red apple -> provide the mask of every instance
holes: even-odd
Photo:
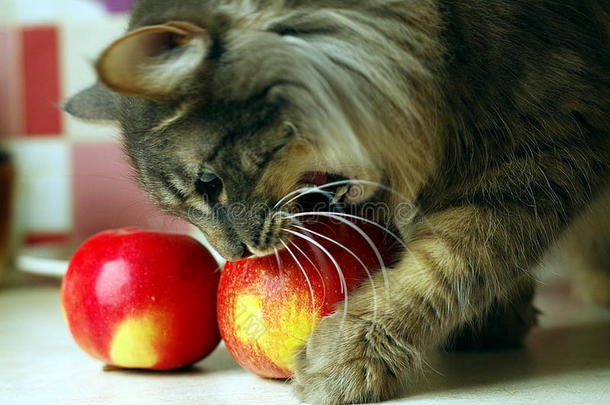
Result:
[[[230,353],[241,366],[261,376],[271,378],[287,378],[291,376],[294,368],[293,357],[309,336],[321,318],[333,312],[337,304],[341,308],[345,295],[362,283],[371,282],[368,274],[382,267],[377,253],[369,243],[369,239],[377,247],[386,266],[391,262],[391,241],[381,229],[371,224],[360,221],[349,221],[365,232],[366,238],[348,224],[326,218],[317,218],[315,222],[305,226],[311,230],[294,229],[311,240],[295,236],[292,243],[275,255],[227,263],[221,275],[218,297],[218,317],[221,334]],[[383,285],[375,285],[380,294],[384,293]],[[343,278],[339,274],[339,267]]]
[[[219,278],[218,265],[208,250],[190,236],[147,232],[136,229],[122,229],[99,233],[85,242],[73,256],[63,282],[61,300],[65,318],[74,339],[83,350],[94,358],[118,367],[162,370],[176,369],[195,363],[213,351],[220,339],[216,316],[216,294]]]

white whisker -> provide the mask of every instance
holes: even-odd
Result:
[[[280,258],[278,250],[275,247],[273,248],[276,259],[277,260],[278,268],[281,274],[283,274],[283,267],[282,262]]]
[[[288,205],[294,201],[306,195],[311,194],[319,193],[324,195],[328,198],[331,199],[333,198],[333,194],[329,192],[321,191],[320,187],[315,186],[317,187],[310,187],[308,188],[304,191],[285,202],[282,206],[282,208]]]
[[[374,303],[373,314],[373,320],[376,321],[377,311],[377,306],[378,304],[376,286],[374,280],[368,268],[362,260],[350,249],[344,245],[318,232],[299,226],[294,227],[322,238],[338,246],[343,249],[356,259],[362,267],[366,273],[369,280],[372,286],[373,292],[373,299]]]
[[[339,215],[341,213],[316,213],[321,215],[339,220],[358,232],[365,240],[373,250],[380,265],[382,274],[384,281],[384,289],[386,294],[386,298],[389,302],[389,279],[386,266],[382,256],[375,244],[367,234],[359,227],[341,216],[344,216],[368,222],[380,228],[391,235],[399,241],[406,247],[406,246],[398,236],[394,234],[386,228],[373,221],[369,221],[364,218],[349,214]]]
[[[273,208],[273,210],[277,209],[281,203],[281,208],[289,204],[293,201],[303,196],[304,195],[319,192],[326,195],[330,198],[332,197],[332,193],[328,192],[321,191],[319,186],[314,187],[304,187],[291,192],[286,195],[281,199],[277,202]],[[282,202],[296,194],[300,194],[297,196],[282,204]]]
[[[330,253],[330,252],[319,243],[312,238],[295,231],[288,229],[283,228],[283,231],[290,233],[311,243],[319,248],[331,261],[335,267],[339,276],[341,285],[341,291],[344,296],[344,308],[342,320],[341,325],[342,330],[347,314],[348,304],[348,292],[346,280],[342,271],[341,267],[336,260]]]
[[[337,216],[341,217],[345,217],[359,220],[377,227],[387,233],[395,239],[402,247],[406,249],[407,247],[402,238],[397,235],[387,228],[374,221],[366,219],[366,218],[350,214],[335,212],[321,211],[319,212],[313,211],[309,212],[305,212],[293,214],[287,217],[291,219],[296,218],[319,215],[339,219]],[[350,223],[352,222],[346,221]]]
[[[280,204],[287,199],[296,194],[303,192],[303,191],[308,189],[312,187],[303,187],[288,193],[283,197],[274,205],[273,210],[277,209]],[[283,206],[286,204],[282,205]]]
[[[304,276],[309,289],[310,296],[312,305],[312,320],[315,320],[316,303],[313,288],[311,282],[304,268],[295,255],[285,242],[280,238],[280,242],[289,253],[292,257]]]
[[[322,283],[323,293],[323,297],[322,301],[324,302],[326,298],[326,286],[324,282],[324,278],[318,267],[305,253],[297,244],[292,241],[288,242],[301,253],[309,262],[315,270],[317,273]]]
[[[306,187],[293,191],[282,198],[274,207],[275,209],[284,201],[294,195],[301,193],[301,194],[291,199],[282,205],[283,207],[304,195],[317,192],[323,192],[324,189],[343,185],[358,184],[371,185],[397,196],[402,200],[406,202],[412,203],[412,201],[392,188],[378,182],[354,179],[350,179],[346,180],[341,180],[314,187]],[[330,198],[332,198],[332,193],[325,192]]]

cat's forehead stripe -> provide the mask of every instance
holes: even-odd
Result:
[[[210,163],[216,160],[224,149],[229,147],[229,145],[236,145],[243,137],[257,133],[269,125],[269,119],[262,119],[257,122],[251,123],[249,126],[245,127],[234,128],[228,131],[224,136],[220,138],[215,147],[213,147],[204,160]]]
[[[154,127],[150,130],[154,133],[161,132],[163,131],[187,115],[193,108],[193,104],[186,102],[182,102],[170,116],[163,119]]]

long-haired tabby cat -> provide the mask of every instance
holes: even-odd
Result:
[[[424,362],[425,349],[448,346],[489,348],[515,345],[535,322],[532,267],[559,241],[577,241],[570,255],[586,273],[598,301],[610,304],[609,201],[604,195],[610,175],[610,3],[603,0],[142,0],[135,5],[127,35],[109,46],[96,63],[100,83],[74,97],[65,107],[71,114],[85,119],[118,121],[123,129],[125,146],[143,187],[161,207],[196,224],[221,254],[230,260],[269,252],[291,238],[294,204],[287,196],[313,182],[353,209],[370,202],[385,203],[390,209],[384,225],[400,232],[406,246],[398,263],[350,295],[349,306],[322,320],[296,358],[295,391],[302,400],[316,404],[360,403],[397,396]],[[595,216],[596,228],[587,227],[587,213]],[[407,202],[414,208],[408,215],[398,207]],[[231,214],[233,206],[248,207],[237,216]],[[578,229],[578,237],[568,235],[569,229]],[[320,191],[312,187],[300,194]]]

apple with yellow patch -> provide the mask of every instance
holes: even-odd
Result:
[[[218,318],[221,334],[230,353],[241,366],[258,375],[269,378],[289,378],[294,371],[294,356],[307,339],[321,318],[334,312],[336,306],[349,305],[349,300],[344,301],[345,296],[362,282],[375,282],[369,275],[392,262],[392,239],[377,225],[362,221],[346,220],[347,216],[332,220],[325,216],[304,221],[306,225],[292,229],[294,237],[279,254],[227,263],[222,273],[218,294]],[[377,290],[382,294],[384,285],[377,285]]]
[[[136,229],[123,229],[103,232],[94,236],[84,243],[74,255],[62,284],[61,302],[67,324],[77,344],[89,355],[108,364],[124,368],[167,370],[184,367],[200,360],[212,352],[220,340],[216,316],[216,293],[220,275],[216,261],[206,248],[189,236],[148,232]]]

